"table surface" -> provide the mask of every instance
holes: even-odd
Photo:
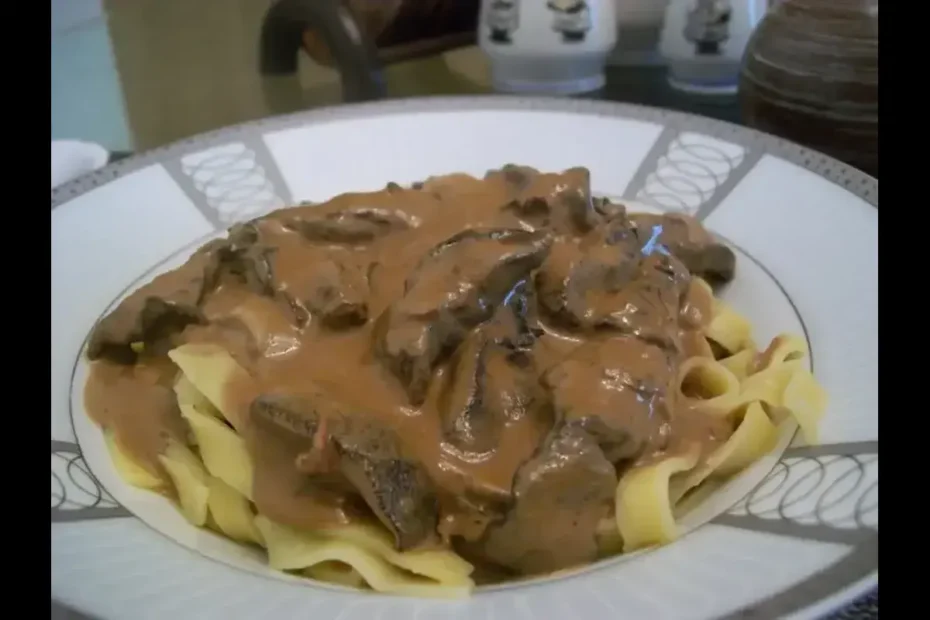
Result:
[[[258,73],[257,43],[261,19],[270,0],[132,0],[52,0],[52,138],[96,141],[118,154],[150,149],[191,135],[258,118],[340,103],[341,95],[338,74],[303,57],[296,77],[262,78]],[[490,93],[487,60],[475,47],[388,66],[385,71],[389,98],[417,96]],[[662,65],[633,66],[613,64],[607,68],[607,87],[586,97],[666,107],[738,123],[740,116],[735,96],[705,97],[683,94],[668,86]],[[877,592],[841,612],[836,618],[877,618]],[[53,618],[79,618],[83,617],[53,603]]]

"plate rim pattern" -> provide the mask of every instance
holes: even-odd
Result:
[[[756,157],[771,155],[807,170],[851,193],[876,209],[878,205],[878,179],[826,155],[781,138],[749,128],[692,114],[635,104],[573,99],[550,99],[495,95],[491,96],[450,96],[404,99],[332,106],[264,118],[203,133],[123,159],[52,189],[51,208],[55,208],[110,182],[152,165],[170,166],[186,155],[237,141],[259,142],[267,133],[340,121],[416,113],[467,111],[537,111],[623,119],[657,124],[662,128],[663,134],[692,132],[741,146]],[[877,585],[877,555],[878,531],[876,526],[873,533],[860,537],[842,557],[806,580],[768,596],[721,618],[772,617],[813,609],[841,592],[851,590],[860,595]],[[836,451],[826,453],[843,457],[878,454],[878,439],[864,445],[836,444]],[[725,513],[710,522],[759,532],[751,514],[735,518]],[[52,439],[52,453],[71,453],[69,471],[76,458],[83,461],[78,443],[71,445]],[[117,504],[111,515],[106,514],[107,508],[100,508],[101,517],[134,516]],[[780,465],[798,448],[790,448],[779,459]],[[55,519],[53,510],[53,523],[68,523],[69,519]],[[90,471],[94,483],[103,488]]]

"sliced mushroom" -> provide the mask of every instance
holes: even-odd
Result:
[[[556,416],[563,423],[578,425],[589,432],[613,464],[637,456],[647,439],[655,434],[667,418],[665,396],[674,376],[674,361],[667,351],[633,336],[618,336],[599,341],[588,341],[576,349],[566,358],[543,375],[542,382],[550,391]]]
[[[252,402],[251,418],[275,435],[265,435],[265,441],[277,437],[278,449],[296,455],[293,462],[294,471],[307,477],[313,488],[340,494],[348,492],[358,494],[376,516],[394,535],[396,546],[399,550],[410,549],[425,542],[435,535],[438,516],[438,503],[431,482],[422,465],[403,456],[398,439],[393,431],[353,412],[322,392],[310,391],[298,397],[290,396],[264,395]]]
[[[320,319],[328,328],[344,328],[364,324],[368,318],[368,300],[369,292],[368,279],[360,266],[353,262],[331,255],[312,261],[298,274],[290,278],[288,284],[288,293],[300,301],[309,312]]]
[[[716,241],[694,218],[681,214],[638,214],[631,217],[631,221],[639,236],[644,242],[655,235],[656,241],[682,262],[691,273],[704,279],[713,284],[723,284],[732,280],[735,275],[736,256],[730,248]]]
[[[308,241],[344,244],[360,244],[370,242],[386,235],[413,227],[413,223],[408,215],[401,211],[381,208],[352,208],[324,214],[314,217],[301,217],[287,221],[286,226],[298,232]],[[389,187],[389,191],[398,191]]]
[[[514,483],[514,502],[502,523],[490,525],[484,538],[478,545],[483,557],[521,574],[545,573],[593,561],[597,555],[596,531],[599,521],[608,514],[617,484],[617,477],[613,465],[607,460],[594,439],[580,428],[566,424],[551,435],[534,457],[520,468]]]
[[[418,463],[402,456],[396,436],[388,429],[356,419],[347,430],[333,435],[333,442],[338,455],[340,471],[360,494],[381,522],[392,532],[397,550],[403,551],[422,545],[435,536],[439,510],[437,497],[425,469]]]
[[[676,346],[678,311],[690,282],[689,272],[675,257],[659,252],[644,255],[635,234],[617,222],[610,222],[582,240],[561,239],[554,246],[536,279],[540,297],[540,305],[553,320],[570,328],[591,330],[607,328],[634,335],[670,347]]]
[[[150,351],[168,341],[190,324],[204,323],[205,319],[199,306],[207,291],[208,273],[208,258],[195,254],[185,265],[173,271],[160,275],[122,301],[114,310],[99,321],[90,335],[87,354],[89,359],[105,358],[120,363],[132,364],[136,361],[140,346]]]
[[[548,228],[560,234],[582,235],[588,233],[604,220],[596,207],[590,186],[590,172],[584,168],[573,168],[558,174],[541,174],[531,168],[506,167],[500,173],[511,188],[513,199],[503,207],[511,211],[535,229]]]
[[[460,451],[470,453],[488,453],[498,448],[505,425],[532,416],[539,418],[545,416],[545,400],[529,358],[520,357],[514,358],[512,350],[491,340],[484,331],[480,330],[471,335],[457,350],[449,369],[449,377],[440,396],[439,405],[444,437]]]
[[[464,231],[443,242],[427,254],[407,281],[403,297],[389,307],[377,320],[374,332],[374,351],[404,386],[413,405],[423,403],[434,367],[457,347],[468,330],[489,319],[515,286],[543,261],[549,246],[545,236],[524,231],[504,229],[500,230]]]

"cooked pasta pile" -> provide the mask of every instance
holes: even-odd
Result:
[[[556,570],[593,559],[669,543],[679,536],[681,511],[705,489],[738,475],[771,451],[797,424],[806,443],[814,444],[828,398],[809,370],[807,344],[798,335],[780,334],[763,348],[756,347],[750,322],[718,297],[705,279],[721,273],[706,266],[728,252],[710,243],[695,223],[676,216],[638,216],[598,202],[579,233],[578,202],[557,199],[566,187],[588,192],[586,175],[505,171],[484,181],[456,176],[434,178],[416,189],[357,195],[372,203],[423,200],[425,204],[371,227],[340,228],[327,219],[326,235],[302,221],[299,244],[313,243],[312,261],[333,261],[321,302],[303,301],[307,324],[298,329],[279,317],[278,298],[295,290],[285,271],[288,245],[277,246],[274,268],[234,277],[225,285],[210,281],[212,301],[198,293],[185,323],[158,321],[165,307],[177,312],[178,300],[138,296],[135,303],[147,308],[118,339],[105,323],[92,340],[97,376],[88,386],[88,410],[102,425],[115,468],[128,484],[168,495],[191,525],[212,530],[242,544],[264,548],[271,568],[335,584],[409,596],[462,597],[472,592],[484,561],[508,568],[513,576]],[[520,237],[509,218],[505,233],[442,242],[429,262],[400,259],[397,279],[379,258],[367,266],[370,297],[357,296],[333,245],[346,244],[368,257],[401,252],[412,243],[377,247],[371,239],[409,229],[429,230],[423,214],[454,201],[491,196],[476,220],[504,205],[526,231],[551,230],[546,237]],[[454,316],[455,330],[438,321],[423,333],[455,343],[424,365],[406,349],[407,361],[391,367],[390,348],[414,329],[405,323],[392,335],[399,310],[430,302],[417,286],[450,287],[449,280],[478,281],[471,260],[488,262],[493,252],[515,252],[522,273],[508,273],[507,288],[481,284],[483,298],[468,311],[447,301],[469,286],[454,286],[439,311],[416,316]],[[643,286],[636,295],[618,300],[640,277],[676,291],[694,316],[680,328],[677,316],[636,318],[635,312],[656,289]],[[360,401],[377,407],[382,394],[399,399],[387,417],[366,419],[363,426],[399,419],[393,432],[363,435],[368,443],[350,443]],[[283,396],[268,397],[269,385],[301,386],[317,417],[305,416]],[[641,415],[613,418],[576,409],[628,402],[634,408],[650,397],[655,401]],[[573,555],[534,555],[524,549],[569,544],[593,534],[596,548]],[[604,259],[592,238],[611,251],[622,242],[637,250],[630,269],[617,276],[615,257]],[[548,198],[516,213],[503,198],[516,187]],[[584,462],[541,491],[531,485],[553,471],[551,462]],[[152,408],[116,419],[100,403],[125,403],[127,396]],[[363,360],[355,384],[326,368],[328,356],[334,367],[346,359]],[[425,437],[415,460],[392,446],[419,432]],[[601,283],[601,298],[583,288],[604,275],[626,278],[628,289]],[[448,272],[442,262],[456,243],[483,244],[475,255],[463,250]],[[565,292],[556,311],[547,291],[555,280],[585,293]],[[609,480],[613,506],[593,505],[589,496]],[[462,402],[464,409],[446,425],[422,426]],[[535,282],[540,291],[541,318],[527,310],[537,299],[525,290]],[[564,515],[552,513],[549,501],[578,502]],[[534,528],[542,532],[517,541],[507,528]],[[245,252],[277,222],[273,217],[263,230],[251,231]],[[546,422],[538,433],[525,421],[536,409]],[[193,290],[182,277],[169,275],[171,289]],[[681,237],[663,237],[663,228],[683,223]],[[601,481],[574,496],[572,488],[585,485],[589,474]],[[621,218],[634,223],[593,238]],[[522,474],[550,450],[557,458]],[[502,492],[494,486],[500,471],[509,472]],[[479,491],[499,502],[482,504],[473,499]],[[676,332],[646,331],[649,326],[668,324]],[[552,218],[529,220],[545,205]],[[554,257],[559,251],[573,270],[562,269]],[[690,273],[673,272],[679,255]],[[583,338],[595,353],[577,354]],[[499,312],[518,297],[520,309]],[[555,224],[561,206],[572,215]],[[451,224],[433,233],[436,240],[449,232]],[[434,453],[441,462],[420,466]],[[617,351],[598,350],[605,340]],[[449,463],[461,464],[451,477]],[[499,264],[487,271],[500,277]]]

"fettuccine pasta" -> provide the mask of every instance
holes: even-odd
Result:
[[[699,462],[693,450],[682,455],[669,457],[649,465],[633,469],[623,477],[617,491],[617,527],[626,551],[672,542],[680,534],[674,515],[676,505],[691,491],[709,479],[725,479],[741,472],[774,448],[779,436],[779,428],[789,419],[797,423],[805,440],[810,444],[816,443],[818,423],[826,409],[826,394],[803,364],[808,354],[804,340],[790,334],[778,335],[762,353],[756,352],[748,321],[721,300],[714,300],[714,316],[705,332],[706,338],[723,348],[723,358],[694,357],[683,363],[677,385],[681,398],[693,406],[731,421],[734,429],[727,441]]]
[[[255,520],[268,546],[269,566],[281,570],[292,570],[305,569],[331,562],[338,562],[350,566],[375,590],[389,593],[428,597],[457,598],[468,595],[474,585],[467,575],[459,575],[444,582],[431,579],[402,569],[371,549],[342,539],[288,528],[260,516]],[[326,572],[316,573],[324,577]],[[407,564],[421,566],[415,562]]]
[[[805,441],[815,443],[828,398],[811,373],[806,340],[788,333],[757,344],[750,320],[714,292],[735,277],[736,255],[688,216],[634,212],[591,195],[587,170],[577,168],[553,175],[509,165],[480,180],[462,174],[430,179],[415,187],[342,195],[323,205],[285,209],[232,228],[227,237],[205,244],[180,268],[161,275],[125,299],[94,328],[86,352],[93,363],[85,394],[88,412],[101,426],[115,469],[128,484],[169,497],[188,523],[264,554],[269,568],[307,579],[397,595],[449,598],[468,596],[480,584],[570,569],[603,558],[669,543],[682,535],[682,514],[758,464],[798,428]]]

